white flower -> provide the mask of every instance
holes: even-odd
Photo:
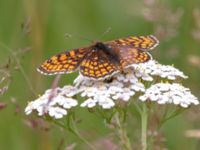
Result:
[[[137,64],[133,64],[132,67],[134,67],[136,70],[136,76],[141,78],[146,81],[152,81],[151,75],[152,76],[158,76],[162,78],[166,78],[170,80],[174,80],[178,78],[178,77],[181,78],[185,79],[188,78],[185,74],[172,66],[166,65],[162,65],[155,61],[156,60],[151,60],[145,63]]]
[[[63,117],[65,115],[67,115],[67,111],[66,110],[59,107],[53,107],[49,109],[49,114],[50,116],[56,118],[54,119],[59,119]]]
[[[60,92],[62,93],[59,93],[66,96],[69,97],[75,96],[78,92],[79,94],[79,90],[75,87],[71,86],[64,86]]]
[[[103,109],[108,109],[112,108],[115,104],[113,100],[111,98],[105,97],[101,97],[101,99],[98,99],[98,102],[100,106],[102,106]]]
[[[89,108],[93,107],[97,105],[101,106],[104,109],[109,109],[115,106],[115,105],[114,101],[118,100],[129,101],[131,97],[135,95],[136,92],[143,91],[145,90],[143,83],[141,83],[135,75],[133,70],[126,70],[128,71],[124,74],[119,74],[113,77],[114,79],[110,82],[91,80],[85,79],[84,77],[80,76],[75,81],[75,86],[80,89],[82,98],[83,97],[87,97],[88,99],[81,104],[81,107],[89,107]],[[88,80],[87,81],[87,82],[84,81]]]
[[[81,104],[81,107],[86,107],[91,108],[95,106],[96,106],[97,102],[99,106],[100,105],[103,109],[108,109],[112,108],[115,104],[113,100],[107,97],[96,97],[92,99],[90,98],[85,101]]]
[[[182,86],[182,85],[175,83],[171,84],[167,83],[158,83],[153,85],[144,92],[146,93],[138,98],[142,101],[150,100],[153,101],[157,101],[158,104],[171,104],[171,103],[176,105],[180,105],[181,107],[185,107],[185,108],[192,104],[194,105],[198,105],[199,103],[198,98],[191,94],[191,93],[189,89]]]
[[[81,104],[81,107],[86,107],[91,108],[95,106],[97,101],[90,98],[86,100]]]
[[[183,107],[187,107],[192,104],[195,105],[199,104],[199,102],[195,96],[191,94],[190,90],[176,83],[156,83],[163,79],[172,81],[178,78],[186,79],[187,77],[180,71],[172,66],[162,65],[155,61],[153,60],[144,63],[138,64],[134,64],[124,69],[123,73],[117,73],[109,79],[105,80],[99,80],[89,79],[81,75],[78,76],[74,81],[74,86],[65,86],[62,88],[49,89],[40,97],[34,101],[30,102],[26,108],[24,113],[29,114],[35,111],[41,116],[46,114],[57,119],[61,118],[67,114],[68,110],[78,105],[77,100],[73,97],[79,94],[82,97],[86,99],[79,106],[84,107],[92,108],[96,106],[99,106],[104,109],[109,109],[113,108],[116,104],[121,105],[116,101],[121,101],[128,102],[133,96],[144,94],[138,98],[142,101],[146,101],[148,100],[155,101],[159,104],[165,104],[169,103],[182,106]],[[151,85],[150,88],[147,88],[148,85]]]
[[[26,108],[25,107],[25,112],[27,115],[31,113],[31,112],[35,110],[38,114],[40,116],[47,114],[49,114],[49,116],[59,119],[63,117],[65,115],[67,115],[67,109],[72,109],[70,108],[75,107],[79,103],[74,99],[66,96],[69,95],[74,96],[74,94],[78,92],[76,90],[74,87],[66,86],[61,89],[62,88],[57,88],[48,90],[40,97],[34,101],[30,102]],[[74,91],[70,91],[73,89],[74,89]],[[71,92],[73,93],[70,93]]]

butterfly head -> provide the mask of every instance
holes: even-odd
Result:
[[[94,48],[97,49],[106,49],[107,48],[105,44],[101,42],[97,42],[94,44]]]

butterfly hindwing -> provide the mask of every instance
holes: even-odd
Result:
[[[84,76],[95,79],[99,79],[104,78],[110,76],[116,72],[118,71],[118,66],[111,61],[110,61],[108,56],[101,50],[97,50],[97,51],[92,52],[87,55],[87,57],[85,57],[80,66],[80,73]]]
[[[136,49],[138,48],[134,48],[127,46],[122,48],[121,47],[119,54],[120,60],[120,64],[122,67],[123,68],[132,64],[134,64],[143,63],[148,61],[152,59],[151,54],[150,54],[147,52]]]
[[[59,54],[53,56],[44,62],[38,69],[38,71],[44,74],[49,75],[55,74],[66,73],[72,72],[76,70],[85,56],[87,52],[87,48],[79,48],[81,49],[77,49],[63,52]]]

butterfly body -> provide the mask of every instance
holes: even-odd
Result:
[[[38,69],[38,71],[44,74],[49,75],[55,74],[68,73],[73,72],[79,69],[81,74],[86,77],[94,79],[104,79],[113,75],[113,74],[124,70],[124,68],[132,64],[145,62],[151,59],[151,55],[146,50],[151,49],[158,45],[158,40],[154,36],[150,35],[148,36],[134,36],[123,39],[121,39],[105,42],[97,42],[88,47],[75,49],[63,52],[52,57],[44,62]]]
[[[102,42],[97,42],[94,47],[96,51],[103,51],[107,56],[105,57],[108,57],[110,61],[112,61],[114,64],[119,65],[120,63],[119,55],[118,54],[119,51],[116,47],[115,48],[113,44],[111,47],[111,44],[105,44]]]

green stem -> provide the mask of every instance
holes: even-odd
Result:
[[[91,150],[96,150],[96,148],[92,145],[81,135],[76,127],[76,126],[73,119],[69,119],[69,123],[68,121],[67,125],[64,124],[57,121],[53,121],[54,123],[60,127],[69,131],[77,137],[84,143],[89,146]]]
[[[166,113],[167,114],[162,117],[163,118],[160,123],[158,127],[158,131],[163,125],[164,124],[169,120],[177,116],[181,113],[187,109],[184,109],[180,107],[178,108],[172,112],[168,114]]]
[[[114,117],[114,118],[116,122],[116,125],[117,129],[120,139],[122,142],[124,149],[125,150],[132,150],[130,142],[130,140],[127,135],[127,132],[125,128],[122,124],[121,120],[122,120],[124,119],[120,118],[121,114],[120,116],[117,112],[115,116]]]
[[[141,120],[141,136],[142,150],[147,150],[147,128],[148,114],[146,104],[142,104],[143,106],[142,105]]]
[[[71,119],[71,121],[73,125],[72,126],[74,127],[69,126],[69,130],[75,135],[83,142],[87,145],[88,145],[88,148],[89,146],[91,150],[96,150],[96,148],[87,141],[79,132],[75,124],[73,119]]]

